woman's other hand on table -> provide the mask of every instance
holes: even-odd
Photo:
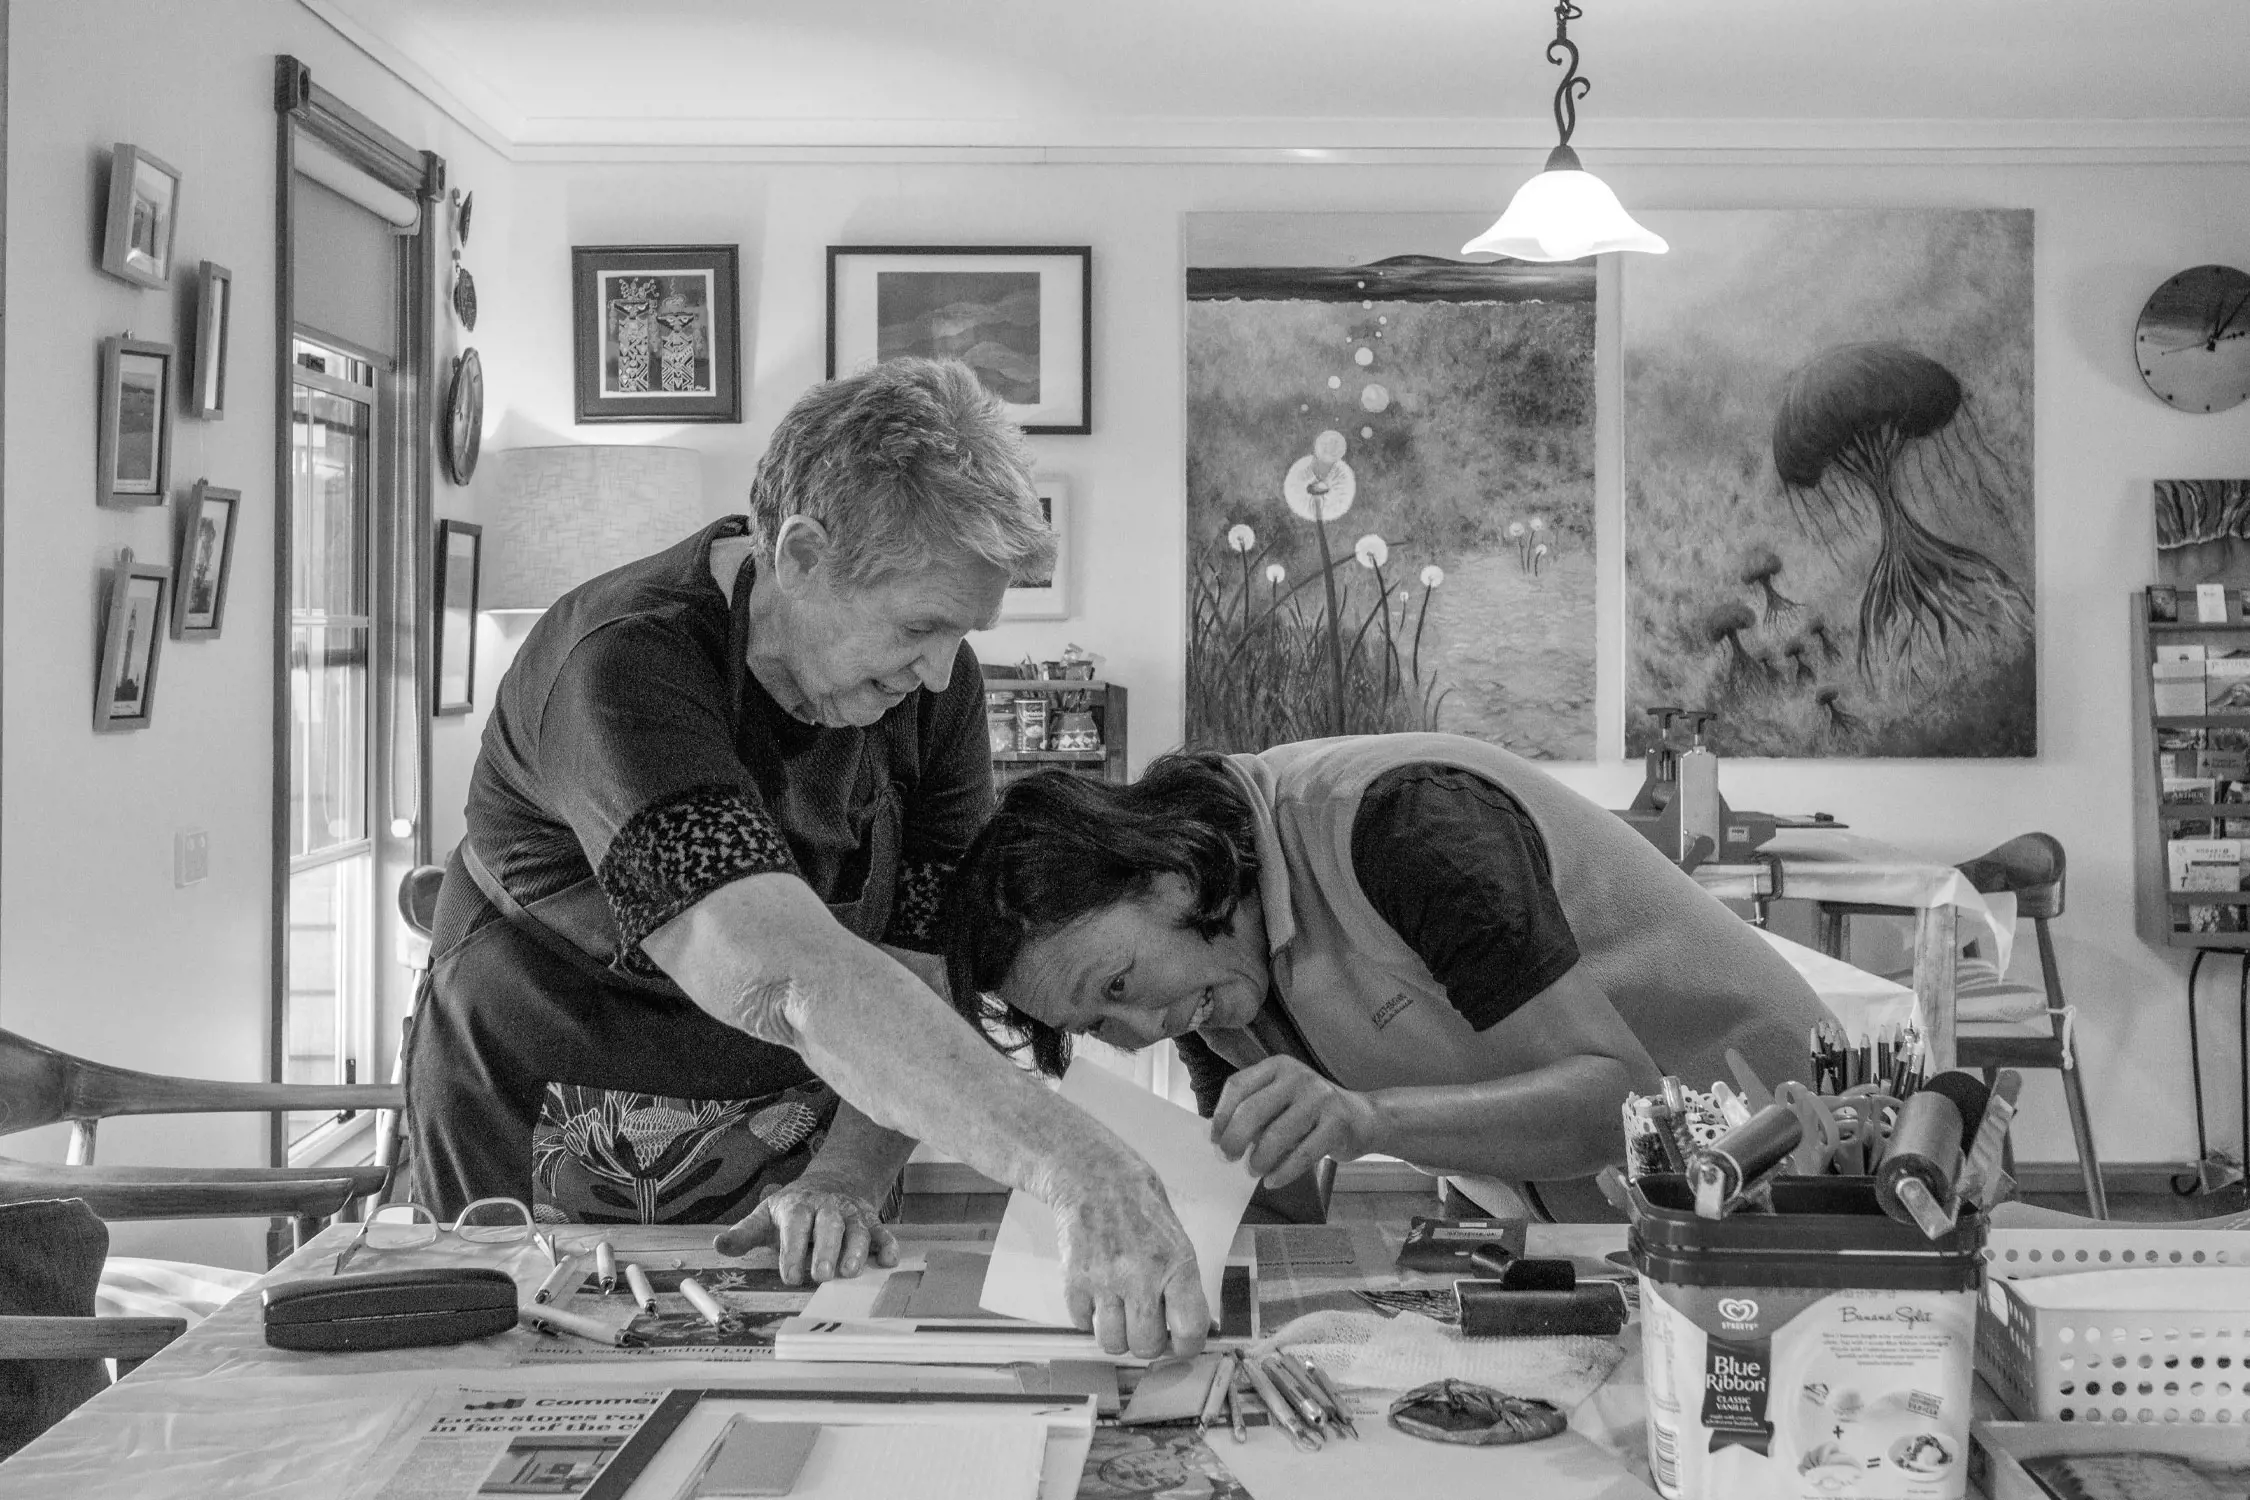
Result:
[[[1273,1055],[1235,1073],[1227,1082],[1211,1120],[1211,1139],[1230,1161],[1246,1157],[1249,1170],[1272,1185],[1289,1182],[1311,1170],[1324,1155],[1347,1161],[1374,1151],[1378,1120],[1374,1104],[1367,1096],[1342,1088],[1293,1058]]]
[[[808,1172],[764,1198],[749,1215],[714,1238],[714,1249],[734,1257],[769,1244],[777,1249],[780,1278],[789,1286],[856,1276],[870,1261],[885,1268],[897,1264],[896,1236],[880,1220],[878,1205],[853,1187]]]

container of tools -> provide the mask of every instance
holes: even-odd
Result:
[[[1965,1493],[1970,1401],[1986,1226],[1972,1206],[1937,1239],[1885,1212],[1872,1176],[1775,1177],[1767,1185],[1771,1210],[1699,1216],[1694,1183],[1683,1173],[1643,1173],[1631,1184],[1629,1249],[1640,1278],[1650,1463],[1658,1489],[1671,1500],[1958,1500]]]

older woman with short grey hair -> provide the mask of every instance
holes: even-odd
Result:
[[[419,1196],[447,1217],[480,1195],[530,1195],[532,1132],[550,1081],[684,1097],[783,1101],[832,1112],[811,1160],[784,1158],[735,1197],[719,1250],[775,1244],[785,1280],[849,1275],[896,1252],[876,1209],[919,1137],[1056,1208],[1072,1305],[1108,1348],[1150,1355],[1200,1346],[1209,1323],[1192,1254],[1150,1170],[1124,1143],[990,1051],[941,999],[939,919],[954,869],[990,810],[992,792],[979,668],[963,636],[992,622],[1010,580],[1046,569],[1054,556],[1019,433],[963,364],[900,359],[812,389],[774,432],[750,493],[753,515],[723,518],[667,550],[580,585],[545,614],[502,679],[469,790],[466,837],[449,863],[437,913],[432,973],[409,1044],[407,1086]]]

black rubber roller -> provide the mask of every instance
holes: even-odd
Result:
[[[1916,1222],[1912,1211],[1899,1197],[1900,1184],[1909,1180],[1919,1181],[1934,1202],[1942,1204],[1950,1194],[1952,1184],[1981,1121],[1990,1092],[1976,1076],[1957,1070],[1937,1074],[1902,1104],[1874,1178],[1878,1200],[1888,1215],[1899,1222]]]

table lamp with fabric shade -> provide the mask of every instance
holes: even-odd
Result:
[[[508,450],[495,455],[499,466],[496,504],[486,526],[487,570],[482,608],[490,612],[542,611],[568,590],[600,574],[677,543],[704,524],[701,455],[691,450],[656,446],[572,445]]]

